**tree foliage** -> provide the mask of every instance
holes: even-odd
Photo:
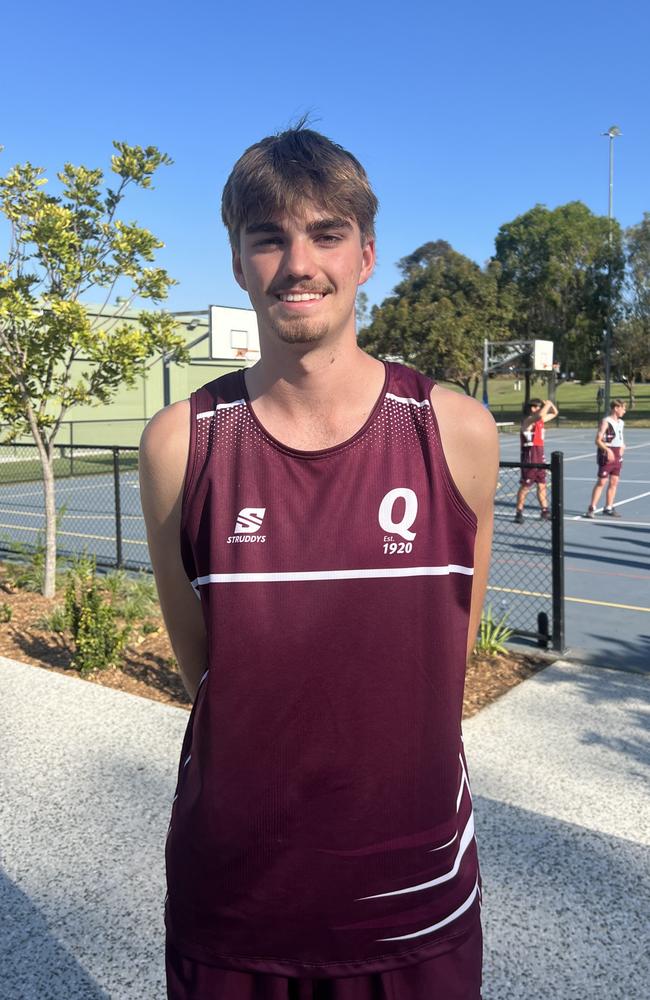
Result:
[[[573,369],[586,379],[600,363],[603,336],[610,308],[613,322],[620,312],[624,273],[624,261],[621,230],[615,220],[593,214],[582,202],[575,201],[551,210],[540,204],[501,227],[496,238],[495,260],[501,267],[499,280],[501,287],[509,287],[514,298],[511,325],[513,338],[553,340],[555,347],[555,356],[564,370]]]
[[[151,356],[163,351],[178,360],[187,360],[186,350],[170,316],[160,311],[142,311],[137,326],[104,312],[118,282],[131,284],[124,310],[136,299],[162,302],[173,282],[164,269],[152,265],[163,242],[137,223],[116,216],[129,187],[150,188],[156,170],[172,161],[155,147],[142,148],[115,141],[110,171],[118,178],[112,187],[103,188],[103,171],[67,163],[58,175],[60,194],[49,194],[44,170],[29,163],[15,166],[0,180],[0,209],[10,223],[10,243],[6,259],[0,262],[0,419],[10,424],[10,437],[29,431],[34,439],[42,462],[46,513],[46,552],[45,593],[54,592],[55,530],[54,484],[52,475],[53,443],[67,409],[74,404],[108,402],[119,386],[133,384]],[[100,292],[104,303],[97,319],[91,322],[81,299]],[[87,362],[82,374],[71,380],[74,361]]]
[[[619,376],[627,384],[630,397],[630,406],[634,406],[634,386],[637,380],[650,377],[650,213],[644,213],[643,220],[625,231],[626,275],[624,310],[614,334],[614,365]]]
[[[370,325],[360,334],[359,343],[375,356],[397,358],[437,378],[457,384],[469,394],[475,394],[480,380],[483,363],[483,339],[503,340],[508,332],[509,300],[507,291],[500,296],[498,281],[499,266],[492,263],[484,269],[440,240],[425,244],[397,262],[403,277],[391,296],[372,310]]]

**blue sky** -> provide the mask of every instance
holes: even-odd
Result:
[[[645,0],[516,2],[396,3],[261,3],[138,2],[92,5],[74,0],[57,5],[36,0],[19,12],[18,5],[3,13],[2,94],[0,173],[24,159],[45,167],[52,178],[64,161],[108,168],[112,139],[157,146],[172,156],[176,164],[161,171],[154,192],[136,192],[123,214],[151,228],[167,245],[158,259],[180,283],[170,294],[169,309],[249,304],[232,279],[226,236],[219,217],[219,195],[232,165],[245,147],[309,110],[316,127],[351,150],[364,163],[380,200],[377,272],[365,288],[372,304],[382,301],[399,278],[394,262],[428,240],[443,239],[481,264],[492,254],[497,227],[540,202],[550,207],[580,198],[596,213],[607,214],[608,141],[599,134],[615,122],[624,134],[616,143],[614,211],[624,227],[636,223],[650,207],[650,8]],[[0,228],[0,258],[5,255],[6,231]]]

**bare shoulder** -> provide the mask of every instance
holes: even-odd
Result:
[[[431,394],[431,401],[437,420],[446,460],[454,482],[471,508],[478,514],[492,501],[496,485],[499,457],[498,430],[491,414],[481,403],[461,393],[435,386]]]
[[[154,507],[160,504],[167,509],[178,498],[184,479],[189,449],[190,427],[190,405],[188,399],[170,405],[157,413],[147,424],[140,441],[140,482],[143,506],[146,514]]]

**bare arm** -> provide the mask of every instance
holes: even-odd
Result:
[[[556,417],[559,411],[556,405],[550,400],[545,400],[539,414],[543,421],[547,422]]]
[[[488,582],[493,526],[493,505],[499,466],[498,431],[491,415],[479,402],[457,393],[437,387],[432,392],[432,403],[435,409],[446,459],[453,479],[461,494],[478,519],[474,558],[474,572],[469,626],[467,656],[473,650]]]
[[[189,446],[189,401],[181,401],[159,412],[146,427],[140,443],[140,493],[147,531],[148,544],[163,616],[184,684],[193,700],[200,680],[206,668],[207,642],[200,602],[192,589],[181,559],[180,530],[182,494]]]
[[[608,461],[612,461],[614,457],[613,453],[604,439],[604,435],[608,425],[607,419],[603,419],[600,424],[598,430],[595,440],[595,442],[598,448],[606,453],[607,459]]]

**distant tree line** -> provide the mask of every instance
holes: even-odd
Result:
[[[428,242],[396,263],[403,277],[388,298],[368,312],[366,296],[361,294],[357,312],[360,325],[359,344],[378,357],[397,357],[434,377],[460,386],[467,393],[475,396],[481,380],[484,338],[495,341],[544,339],[554,342],[554,356],[563,370],[586,382],[602,372],[604,335],[608,322],[612,324],[612,366],[614,374],[628,383],[631,398],[636,380],[650,377],[650,213],[645,213],[642,222],[624,231],[616,221],[592,213],[581,201],[575,201],[551,210],[540,204],[499,228],[493,257],[482,267],[441,240]]]

